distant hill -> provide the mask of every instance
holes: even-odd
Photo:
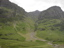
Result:
[[[36,10],[37,11],[29,12],[26,14],[33,19],[35,22],[37,20],[39,15],[40,15],[40,11]]]

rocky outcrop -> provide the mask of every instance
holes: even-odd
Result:
[[[9,21],[18,20],[20,19],[21,21],[23,19],[26,13],[24,9],[21,7],[20,7],[17,5],[13,3],[8,0],[0,0],[0,22],[5,22]],[[3,18],[4,18],[4,19],[3,20]]]
[[[41,12],[41,14],[39,16],[39,20],[46,19],[56,19],[63,18],[64,17],[64,13],[59,6],[54,6],[52,7],[51,7],[46,10]]]
[[[8,0],[0,0],[0,7],[4,7],[10,9],[11,9],[16,12],[19,13],[20,13],[24,14],[25,12],[25,10],[17,5],[13,3]]]
[[[29,12],[28,11],[29,16],[39,16],[40,12],[41,11],[35,10],[37,11]]]
[[[36,10],[37,11],[29,12],[26,14],[34,20],[37,20],[40,13],[40,11]]]

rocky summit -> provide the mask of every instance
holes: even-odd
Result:
[[[55,6],[51,7],[46,10],[42,11],[39,17],[40,19],[44,18],[42,19],[49,18],[52,19],[50,18],[54,19],[52,18],[56,19],[63,18],[64,17],[64,13],[60,7],[58,6]]]

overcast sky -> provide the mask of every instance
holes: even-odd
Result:
[[[41,11],[46,9],[50,7],[55,5],[60,6],[64,11],[64,0],[9,0],[15,3],[21,7],[25,9],[25,11],[29,12],[32,11],[38,10]]]

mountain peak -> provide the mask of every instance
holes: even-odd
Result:
[[[35,10],[35,12],[41,12],[39,10]]]
[[[58,6],[51,6],[53,7],[49,7],[52,8],[62,8]]]
[[[62,11],[61,7],[57,6],[53,6],[49,8],[46,10],[51,10],[58,11]]]
[[[48,10],[42,11],[42,13],[40,15],[39,19],[56,19],[63,18],[64,17],[64,13],[61,8],[62,7],[57,6],[53,6],[47,9]]]

